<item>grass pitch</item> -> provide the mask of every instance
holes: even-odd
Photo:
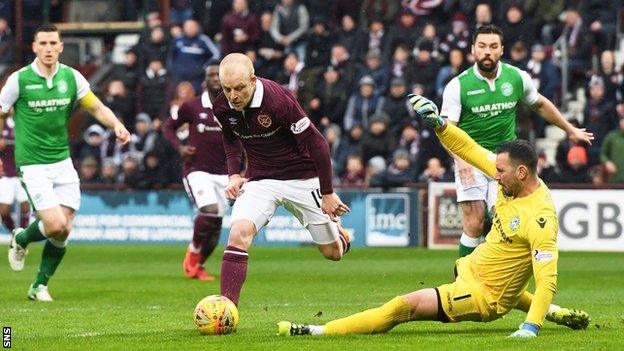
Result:
[[[451,281],[455,251],[432,251],[412,249],[353,249],[342,262],[328,262],[313,248],[252,248],[247,282],[243,290],[240,309],[241,319],[237,333],[224,336],[200,336],[195,329],[192,318],[193,307],[203,296],[219,293],[218,282],[191,281],[182,277],[181,264],[185,249],[185,245],[101,245],[73,244],[50,284],[50,291],[55,300],[52,304],[26,300],[26,292],[37,269],[42,245],[32,244],[23,273],[11,272],[5,257],[6,246],[2,247],[0,266],[0,326],[12,326],[12,348],[18,350],[351,350],[522,350],[616,350],[624,348],[624,253],[560,253],[558,288],[555,302],[561,305],[584,309],[590,313],[592,321],[588,330],[575,331],[547,322],[536,340],[511,340],[506,338],[524,319],[524,313],[514,311],[504,318],[487,324],[477,323],[445,324],[434,322],[416,322],[400,325],[387,334],[338,337],[276,337],[276,322],[284,319],[317,324],[376,306],[399,294],[425,287],[431,287]],[[206,263],[210,272],[218,272],[222,248]]]

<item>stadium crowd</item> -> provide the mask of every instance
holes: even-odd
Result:
[[[470,53],[471,33],[481,25],[493,23],[501,27],[505,37],[504,61],[525,70],[533,77],[541,94],[553,101],[561,101],[561,68],[569,70],[569,90],[585,89],[587,98],[582,121],[572,121],[592,131],[597,136],[592,146],[576,145],[569,140],[562,140],[556,150],[556,164],[547,164],[544,151],[540,153],[539,173],[546,182],[600,183],[624,180],[624,134],[624,68],[616,66],[616,18],[623,11],[619,1],[581,0],[446,1],[438,0],[250,0],[212,1],[210,9],[196,10],[196,1],[173,1],[168,22],[147,9],[146,26],[137,45],[126,52],[124,63],[114,67],[101,90],[101,100],[122,119],[132,134],[132,141],[122,149],[115,141],[115,137],[92,119],[85,123],[83,135],[73,142],[72,153],[83,184],[108,184],[130,189],[158,189],[181,183],[181,157],[161,133],[163,124],[184,102],[201,93],[205,66],[232,52],[242,52],[252,59],[258,76],[273,79],[288,89],[297,99],[326,138],[331,149],[335,185],[392,187],[419,182],[454,180],[451,159],[431,130],[418,122],[405,96],[410,93],[425,95],[440,104],[443,88],[449,80],[474,63]],[[518,111],[517,127],[520,138],[531,139],[545,137],[545,122],[527,108]],[[8,20],[0,17],[0,66],[11,62],[12,35]],[[563,67],[558,43],[565,43],[568,54],[567,67]],[[133,19],[120,10],[115,20]],[[124,1],[125,8],[140,6],[135,1]],[[181,129],[177,136],[183,140],[189,133]]]

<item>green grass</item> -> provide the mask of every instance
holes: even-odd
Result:
[[[445,324],[434,322],[417,322],[400,325],[387,334],[338,337],[277,337],[275,322],[284,319],[318,324],[380,304],[399,294],[451,281],[455,252],[408,249],[355,249],[340,263],[325,261],[314,248],[255,248],[251,250],[248,278],[243,290],[240,309],[241,320],[237,334],[222,336],[201,336],[195,330],[192,319],[193,306],[204,296],[218,293],[218,282],[204,282],[185,280],[180,272],[185,246],[151,245],[71,245],[65,260],[49,285],[54,303],[31,302],[26,299],[26,292],[38,265],[42,244],[33,244],[22,273],[11,272],[4,256],[0,262],[0,326],[12,326],[14,350],[269,350],[417,350],[459,350],[463,349],[482,350],[578,350],[617,350],[624,346],[624,278],[624,255],[613,253],[560,253],[557,304],[585,309],[593,317],[589,330],[577,331],[547,323],[536,340],[511,340],[506,338],[524,319],[523,313],[515,310],[503,319],[486,324],[477,323]],[[219,264],[222,248],[218,248],[217,253],[208,263],[209,270],[214,272]]]

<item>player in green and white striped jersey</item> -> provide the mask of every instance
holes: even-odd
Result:
[[[64,47],[59,32],[54,25],[43,25],[36,30],[32,49],[36,55],[34,62],[11,75],[0,93],[0,130],[9,111],[14,108],[15,134],[15,162],[18,169],[18,175],[33,207],[37,214],[37,219],[26,228],[14,230],[8,256],[11,268],[16,272],[23,269],[27,246],[32,242],[46,240],[39,271],[28,293],[30,299],[44,301],[52,300],[47,288],[48,282],[60,263],[66,251],[67,240],[75,213],[79,208],[80,200],[79,178],[70,158],[67,125],[76,101],[104,125],[113,129],[118,140],[125,144],[131,139],[128,131],[109,109],[93,94],[86,79],[77,71],[57,61]]]
[[[473,37],[472,52],[475,58],[475,64],[450,81],[444,89],[441,115],[462,129],[481,146],[493,152],[504,142],[516,139],[516,110],[518,102],[523,102],[547,121],[566,131],[571,139],[577,142],[591,143],[593,134],[574,127],[562,116],[553,103],[538,93],[537,89],[528,73],[511,65],[499,61],[503,51],[503,32],[493,24],[478,28]],[[483,232],[487,211],[491,211],[496,200],[497,182],[465,162],[455,158],[455,179],[457,190],[457,201],[461,204],[463,215],[463,233],[460,239],[460,256],[468,255],[476,247]]]

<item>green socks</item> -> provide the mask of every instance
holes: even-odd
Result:
[[[42,255],[42,259],[39,270],[33,285],[35,287],[41,284],[47,286],[50,278],[54,273],[62,260],[67,250],[64,242],[61,243],[53,239],[48,239],[45,244]]]
[[[16,243],[25,249],[30,243],[40,241],[46,239],[46,238],[41,231],[39,227],[40,219],[37,219],[15,237]]]

